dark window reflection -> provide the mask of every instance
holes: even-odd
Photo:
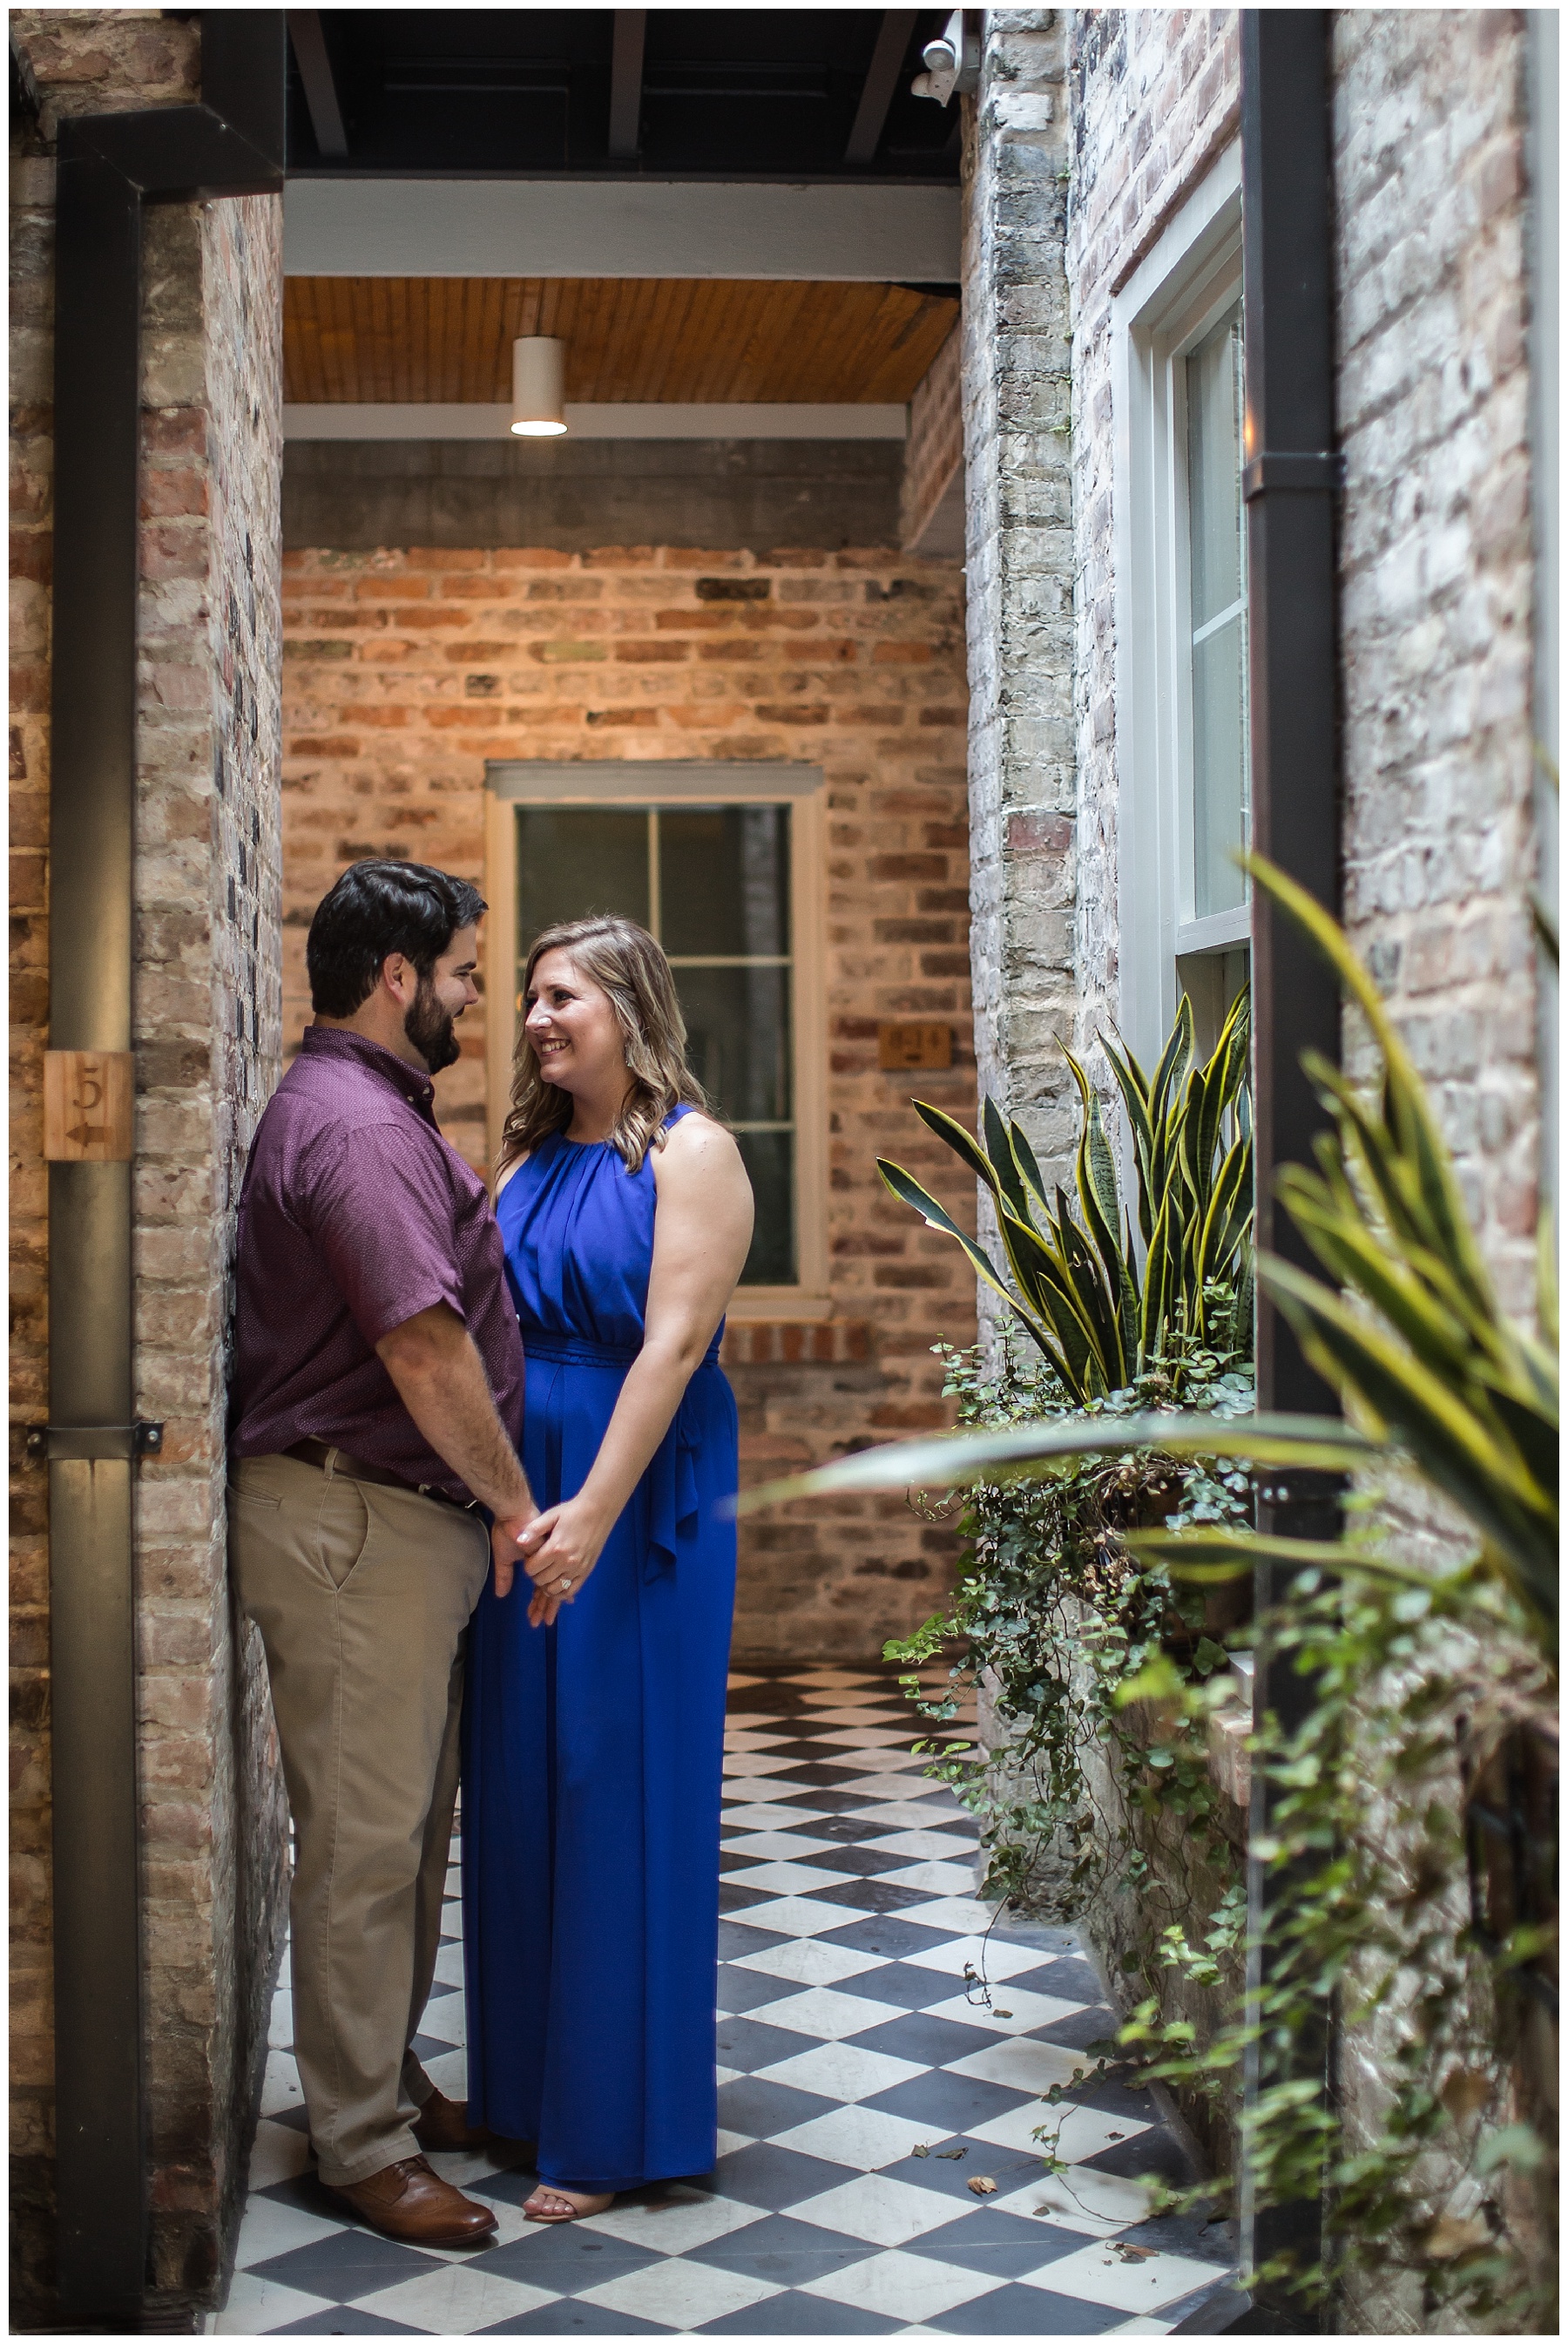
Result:
[[[789,1285],[798,1278],[795,1237],[793,1134],[740,1132],[735,1135],[755,1194],[756,1222],[751,1246],[740,1281],[742,1285]]]
[[[646,810],[527,806],[518,811],[518,924],[519,956],[524,965],[533,940],[545,927],[597,913],[619,914],[648,926],[650,914],[648,878],[648,817]]]
[[[791,1116],[788,969],[741,965],[715,968],[677,966],[676,979],[688,1029],[688,1061],[720,1113],[732,1121],[786,1121]]]
[[[618,913],[651,928],[670,956],[688,1032],[688,1061],[719,1113],[733,1127],[755,1193],[758,1219],[742,1285],[791,1284],[797,1279],[795,1136],[793,1129],[789,807],[781,805],[646,808],[521,806],[518,811],[518,939],[520,962],[544,927],[596,912]]]
[[[664,810],[659,814],[661,940],[669,955],[787,956],[790,951],[787,850],[789,809],[767,805]]]

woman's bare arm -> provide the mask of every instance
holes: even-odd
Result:
[[[525,1534],[525,1567],[537,1586],[529,1615],[548,1622],[565,1594],[561,1579],[579,1586],[672,1422],[683,1394],[729,1304],[749,1246],[755,1212],[750,1187],[733,1137],[707,1117],[694,1113],[676,1125],[653,1157],[657,1206],[644,1343],[627,1377],[593,1466],[578,1497],[543,1511]]]

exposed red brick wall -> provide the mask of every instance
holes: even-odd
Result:
[[[253,2082],[282,1919],[286,1822],[258,1640],[230,1613],[223,1508],[228,1278],[237,1167],[278,1066],[278,557],[281,443],[281,201],[253,198],[151,207],[145,224],[134,1026],[136,1068],[135,1368],[137,1411],[166,1424],[163,1455],[138,1469],[136,1578],[151,2318],[176,2320],[216,2300],[248,2149]],[[144,11],[14,11],[11,34],[37,107],[12,126],[12,1241],[15,1318],[12,1389],[13,2309],[18,2323],[48,2320],[52,2306],[54,2149],[47,1473],[24,1452],[23,1429],[47,1416],[47,1172],[42,1161],[41,1067],[47,1041],[54,134],[62,115],[189,102],[199,90],[199,26]]]
[[[407,855],[479,875],[486,758],[794,758],[820,763],[826,776],[832,1320],[825,1327],[735,1328],[726,1350],[742,1409],[744,1477],[754,1482],[832,1454],[948,1421],[932,1342],[973,1339],[973,1283],[956,1250],[892,1203],[873,1170],[879,1152],[921,1167],[965,1210],[970,1184],[909,1110],[917,1089],[961,1116],[972,1111],[961,576],[956,565],[913,561],[892,551],[753,553],[629,547],[578,555],[526,548],[286,555],[285,831],[286,1046],[308,1018],[302,946],[311,910],[347,861],[369,853]],[[900,1500],[856,1500],[771,1517],[745,1529],[738,1649],[822,1654],[870,1652],[932,1610],[952,1563],[951,1534],[920,1523]],[[878,1071],[877,1020],[917,1016],[951,1021],[958,1039],[953,1071],[916,1079]],[[477,1164],[485,1149],[483,1034],[472,1018],[461,1062],[439,1081],[443,1122]]]
[[[240,1178],[251,1137],[280,1069],[279,829],[282,218],[276,197],[152,208],[145,227],[144,410],[134,1007],[137,1079],[135,1342],[136,1411],[166,1425],[162,1454],[139,1468],[136,1532],[152,2266],[156,2294],[170,2304],[216,2304],[244,2184],[256,2056],[265,2036],[283,1924],[287,1855],[283,1786],[259,1636],[234,1607],[226,1570],[226,1458],[233,1248]]]

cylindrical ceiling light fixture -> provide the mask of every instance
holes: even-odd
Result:
[[[537,336],[516,338],[513,344],[513,394],[510,432],[520,437],[550,437],[563,435],[568,429],[563,409],[565,345],[559,338]]]

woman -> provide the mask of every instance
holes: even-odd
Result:
[[[719,1785],[736,1534],[719,1509],[737,1488],[737,1410],[717,1359],[720,1324],[750,1243],[753,1199],[735,1140],[709,1116],[684,1060],[685,1032],[668,962],[655,940],[629,920],[599,916],[548,929],[532,947],[510,1113],[504,1129],[497,1209],[528,1362],[521,1454],[541,1512],[522,1542],[532,1600],[487,1590],[474,1620],[466,1706],[463,1815],[469,2120],[509,2137],[537,2140],[540,2183],[523,2210],[536,2221],[569,2220],[603,2210],[618,2190],[710,2168],[717,2152],[715,2026]]]

